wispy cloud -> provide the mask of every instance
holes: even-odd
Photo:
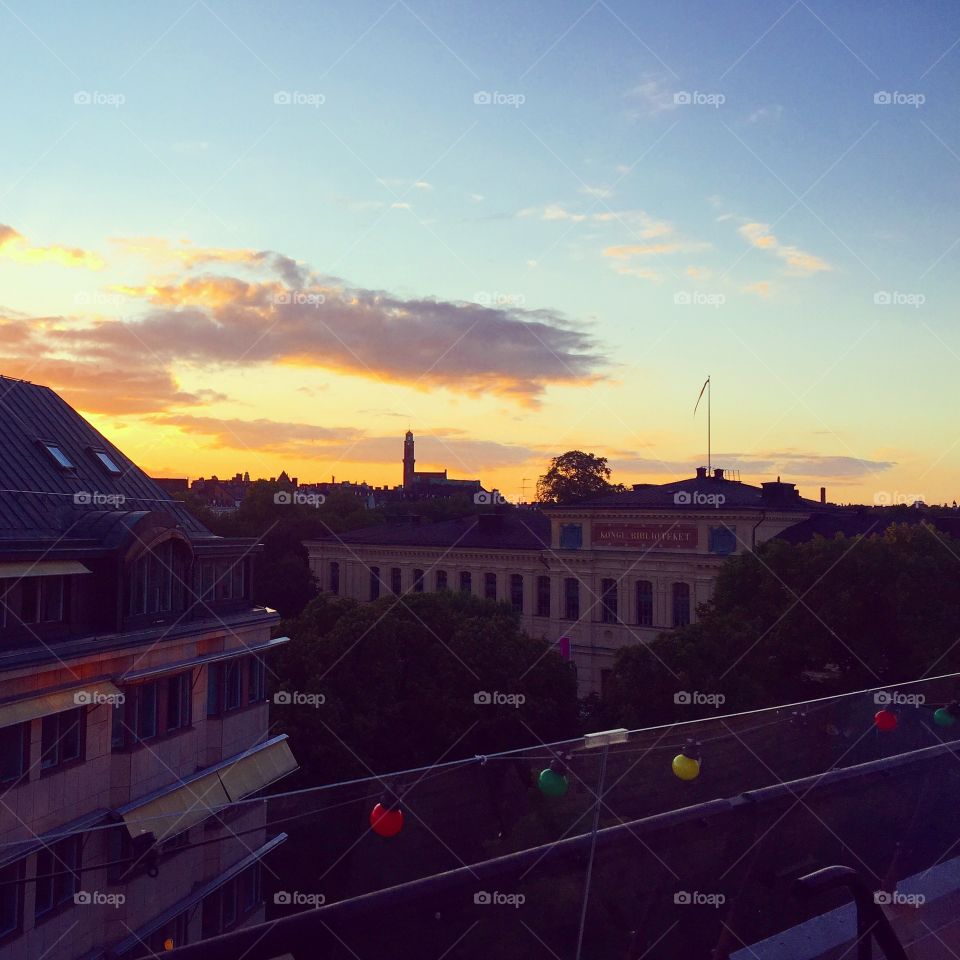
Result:
[[[104,266],[104,261],[98,254],[80,248],[55,245],[42,246],[33,244],[17,230],[8,225],[0,224],[0,256],[9,259],[24,263],[56,263],[70,267],[98,270]]]
[[[771,252],[786,263],[789,272],[795,275],[808,276],[815,273],[832,271],[833,267],[823,259],[796,246],[783,244],[770,231],[769,225],[761,222],[747,222],[739,227],[740,234],[755,248]]]

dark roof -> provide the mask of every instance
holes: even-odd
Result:
[[[825,504],[800,497],[793,484],[776,482],[755,486],[738,481],[710,476],[697,476],[663,484],[636,484],[632,490],[609,494],[572,504],[548,507],[547,509],[594,508],[643,508],[687,511],[697,508],[696,497],[723,497],[723,501],[705,500],[701,505],[712,509],[793,510],[807,513],[814,509],[825,510]]]
[[[209,531],[49,387],[0,376],[0,541],[89,536],[101,523],[109,526],[116,522],[118,514],[150,512],[168,513],[191,538],[213,536]],[[54,442],[74,466],[67,470],[58,465],[39,441]],[[105,452],[121,470],[117,476],[110,473],[93,453],[94,449]],[[113,498],[109,503],[77,503],[75,494]]]
[[[941,514],[932,515],[924,511],[865,507],[860,509],[846,510],[839,508],[832,513],[816,514],[784,530],[774,538],[793,544],[803,543],[819,536],[832,539],[839,535],[850,538],[862,535],[867,536],[883,534],[891,524],[906,524],[913,525],[926,521],[942,532],[960,539],[960,517]]]
[[[323,539],[358,544],[491,549],[541,550],[549,547],[550,533],[549,520],[537,510],[511,510],[495,514],[469,515],[455,519],[435,522],[411,522],[365,528],[332,535]]]

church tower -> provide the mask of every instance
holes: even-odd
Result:
[[[415,468],[414,439],[412,431],[408,430],[405,436],[403,462],[403,488],[408,491],[413,487],[415,478]]]

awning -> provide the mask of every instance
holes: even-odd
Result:
[[[159,842],[182,832],[203,821],[231,802],[241,799],[265,788],[298,768],[284,733],[248,751],[230,758],[161,790],[119,808],[117,812],[125,822],[132,837],[151,831]]]
[[[212,879],[196,887],[191,893],[172,904],[169,908],[136,930],[105,954],[110,958],[121,958],[135,948],[143,945],[151,935],[185,911],[201,901],[252,865],[260,860],[285,841],[289,836],[285,833],[281,833]]]
[[[90,570],[83,564],[77,561],[42,561],[4,562],[0,564],[0,579],[17,579],[25,577],[42,576],[57,576],[81,574],[91,574]]]
[[[58,713],[83,706],[95,706],[107,702],[115,702],[120,693],[117,687],[107,679],[75,684],[68,687],[44,691],[39,693],[35,691],[19,698],[0,702],[0,728]]]
[[[192,667],[253,654],[260,654],[269,652],[289,642],[291,637],[285,636],[255,645],[246,645],[211,654],[203,655],[158,666],[128,672],[117,678],[117,682],[123,683],[158,677],[183,671]]]

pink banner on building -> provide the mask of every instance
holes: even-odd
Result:
[[[592,547],[623,547],[637,549],[696,549],[698,542],[698,528],[694,525],[689,525],[618,523],[593,523],[592,528]]]

